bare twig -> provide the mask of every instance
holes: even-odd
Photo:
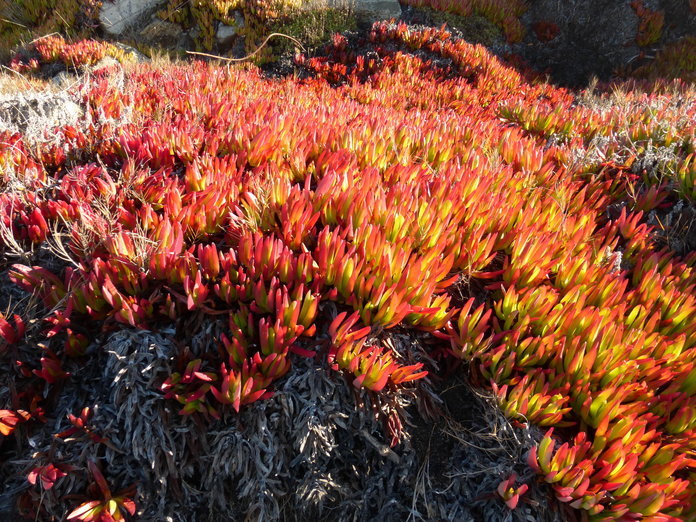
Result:
[[[229,62],[241,62],[250,59],[259,53],[266,45],[271,38],[278,36],[291,40],[304,52],[306,50],[302,44],[295,38],[281,33],[271,33],[255,51],[245,57],[239,58],[234,58],[224,57],[207,53],[191,51],[186,51],[188,54],[207,57]]]
[[[4,18],[0,18],[0,22],[1,21],[14,25],[27,29],[27,26],[24,25],[20,23]]]
[[[45,38],[47,38],[51,36],[59,35],[61,34],[57,32],[53,32],[48,34],[47,34],[36,38],[29,42],[28,43],[27,45],[30,45]]]
[[[50,252],[60,259],[70,264],[76,268],[80,266],[79,262],[73,258],[62,239],[71,237],[60,230],[57,221],[53,226],[52,235],[46,239],[47,248]],[[66,223],[65,219],[60,215],[61,220]]]

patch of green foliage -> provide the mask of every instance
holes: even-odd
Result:
[[[633,71],[632,76],[652,80],[660,78],[664,80],[671,80],[677,78],[681,79],[686,82],[696,82],[696,37],[692,36],[687,37],[667,45],[659,52],[652,62],[646,64]]]
[[[435,25],[447,24],[447,27],[456,29],[461,32],[464,38],[470,42],[490,46],[504,42],[505,38],[502,32],[494,23],[482,16],[474,14],[467,16],[463,16],[443,11],[439,11],[424,7],[423,9]]]
[[[296,12],[272,24],[271,31],[288,35],[298,39],[306,48],[316,48],[328,42],[334,34],[357,29],[357,20],[355,15],[349,8],[333,7],[325,7],[309,10]],[[276,56],[291,50],[296,45],[286,39],[278,39],[273,42],[273,51]]]

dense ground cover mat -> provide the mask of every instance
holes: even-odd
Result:
[[[253,66],[116,64],[85,76],[67,92],[83,111],[76,121],[30,137],[10,129],[0,132],[0,310],[0,464],[7,514],[42,520],[203,520],[272,519],[419,520],[687,520],[694,517],[696,425],[696,159],[696,93],[689,82],[636,81],[577,92],[555,87],[524,67],[515,68],[444,30],[378,22],[363,35],[340,36],[317,55],[297,55],[295,76],[271,80]],[[40,74],[45,62],[82,57],[90,64],[102,44],[50,40],[51,53],[15,57],[13,69]],[[444,426],[451,436],[446,444],[427,435]],[[486,390],[492,406],[471,389]]]

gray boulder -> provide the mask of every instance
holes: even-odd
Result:
[[[217,29],[216,36],[218,45],[224,47],[229,45],[238,36],[240,29],[244,28],[245,22],[244,17],[240,12],[236,11],[234,14],[234,25],[228,25],[220,22]]]
[[[147,24],[152,13],[164,4],[163,0],[115,0],[112,2],[104,2],[101,7],[99,17],[102,26],[106,33],[112,36],[119,36],[130,29],[142,27]]]

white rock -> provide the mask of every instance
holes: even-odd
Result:
[[[164,2],[161,0],[116,0],[113,2],[104,2],[100,10],[99,16],[101,24],[105,31],[110,34],[116,36],[122,34],[126,29],[143,24],[143,18],[148,16],[159,6]]]
[[[17,132],[23,135],[28,142],[44,141],[48,140],[52,129],[67,125],[76,126],[83,113],[82,108],[75,102],[73,97],[64,92],[38,92],[31,91],[27,92],[0,96],[0,132],[7,130],[13,133]]]
[[[95,72],[108,67],[116,66],[120,65],[120,62],[114,58],[110,56],[106,56],[106,57],[93,64],[92,66],[86,69],[92,72]]]

